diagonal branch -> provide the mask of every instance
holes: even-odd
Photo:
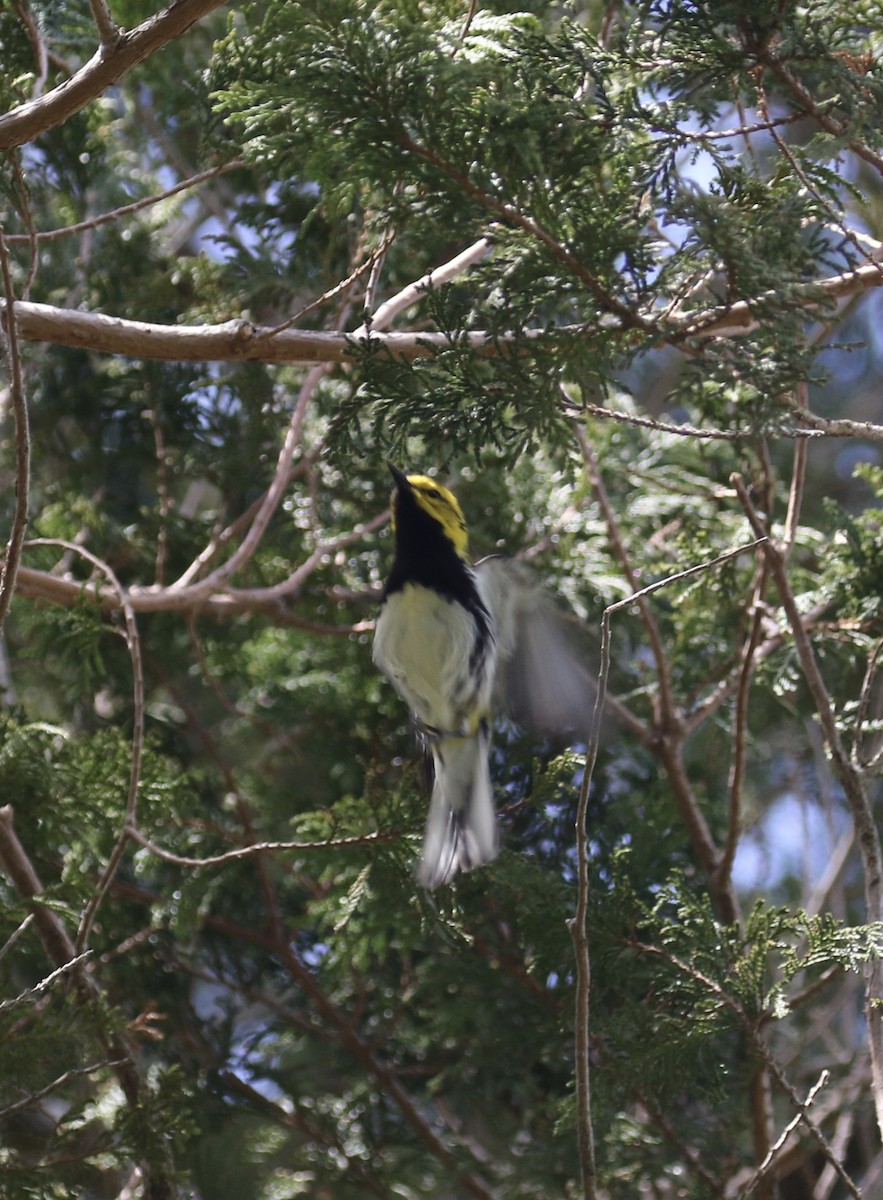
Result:
[[[223,4],[226,0],[173,0],[166,8],[155,14],[131,31],[118,31],[115,37],[102,44],[90,60],[59,86],[0,116],[0,151],[23,145],[45,131],[58,125],[101,95],[131,69],[169,42],[185,33],[192,25]],[[93,13],[105,6],[93,4]],[[109,30],[101,27],[102,40]]]

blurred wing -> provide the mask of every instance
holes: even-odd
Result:
[[[481,593],[494,618],[497,633],[498,659],[494,700],[497,708],[517,723],[545,734],[570,735],[588,738],[597,689],[596,678],[588,664],[588,639],[584,627],[551,596],[528,567],[512,559],[494,557],[482,560],[475,568]]]

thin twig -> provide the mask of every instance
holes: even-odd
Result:
[[[19,1101],[0,1109],[0,1121],[6,1121],[12,1116],[33,1106],[74,1079],[93,1074],[99,1071],[122,1066],[125,1060],[105,1060],[82,1067],[69,1069],[60,1076],[39,1090],[29,1094]]]
[[[808,449],[806,440],[797,440],[795,444],[791,483],[783,537],[783,547],[786,557],[790,556],[793,550],[798,530],[806,477]],[[806,382],[802,381],[795,388],[795,406],[802,416],[808,411],[808,388]]]
[[[854,1200],[862,1200],[861,1193],[838,1160],[818,1124],[812,1118],[808,1110],[808,1102],[802,1101],[769,1049],[757,1026],[756,1020],[746,1012],[740,1003],[706,972],[701,970],[671,951],[668,947],[635,941],[632,945],[646,953],[662,958],[690,978],[699,983],[718,999],[737,1019],[747,1034],[753,1046],[768,1069],[773,1079],[788,1097],[800,1119],[819,1146],[826,1160],[833,1165],[844,1185]]]
[[[275,336],[297,325],[305,316],[341,295],[345,295],[364,274],[373,270],[375,264],[385,252],[388,243],[384,243],[371,253],[366,260],[355,267],[348,276],[311,301],[295,313],[269,330],[268,336]]]
[[[662,638],[652,611],[641,596],[637,586],[637,578],[620,533],[614,510],[609,498],[597,458],[584,429],[580,426],[574,426],[574,435],[578,443],[607,528],[607,534],[615,557],[619,561],[638,604],[643,625],[649,641],[659,681],[660,704],[665,713],[672,713],[674,709],[671,690],[670,674]]]
[[[34,919],[33,914],[29,912],[7,939],[0,950],[0,960],[2,960],[32,923]]]
[[[823,1069],[817,1081],[810,1089],[805,1100],[800,1108],[790,1122],[785,1126],[780,1135],[770,1148],[764,1160],[760,1163],[755,1172],[741,1193],[740,1200],[746,1200],[760,1183],[773,1165],[790,1136],[803,1120],[805,1111],[813,1102],[818,1093],[827,1083],[830,1077],[830,1073],[827,1069]]]
[[[73,224],[45,231],[37,231],[34,235],[38,243],[49,242],[97,228],[106,224],[123,219],[144,209],[158,204],[181,192],[195,187],[207,181],[244,166],[244,160],[240,159],[233,160],[195,174],[166,189],[96,216]],[[30,234],[16,234],[7,236],[8,243],[12,244],[30,241]]]
[[[232,851],[204,858],[191,857],[177,854],[158,845],[143,834],[135,825],[128,827],[128,836],[151,853],[169,863],[187,868],[202,869],[269,852],[288,851],[309,851],[344,848],[393,840],[397,840],[401,835],[394,833],[384,833],[377,831],[362,835],[356,835],[311,842],[287,841],[271,841],[250,844]]]
[[[739,667],[733,728],[733,752],[728,781],[728,824],[727,835],[718,870],[719,885],[729,884],[742,827],[742,791],[744,779],[748,729],[749,693],[765,618],[761,605],[767,582],[767,572],[764,561],[756,578],[751,605],[750,631],[743,645]]]
[[[577,430],[576,435],[605,520],[614,554],[620,563],[632,588],[657,669],[658,691],[654,698],[652,723],[646,727],[642,739],[661,762],[669,780],[674,797],[695,853],[709,880],[721,919],[729,923],[737,919],[738,908],[734,892],[728,881],[718,877],[719,853],[708,824],[692,789],[684,761],[683,749],[686,733],[684,714],[675,698],[668,661],[660,631],[651,607],[646,603],[644,591],[637,590],[637,580],[608,497],[599,466],[584,431]]]
[[[862,732],[868,717],[868,711],[883,649],[883,639],[879,639],[868,660],[862,685],[855,719],[853,727],[851,757],[855,769],[873,771],[883,753],[883,746],[868,757],[862,755]]]
[[[199,556],[176,582],[170,585],[170,590],[178,590],[189,585],[189,589],[197,593],[208,593],[218,589],[249,561],[257,549],[288,485],[290,468],[295,451],[299,444],[308,406],[318,384],[327,372],[327,365],[318,365],[309,371],[302,384],[288,424],[272,482],[241,543],[227,560],[197,582],[191,582],[202,567],[203,555]]]
[[[66,968],[77,959],[74,975],[81,998],[90,1004],[94,1002],[98,994],[97,984],[89,974],[79,969],[83,956],[78,957],[74,944],[58,914],[40,900],[45,890],[14,828],[14,813],[11,805],[4,805],[0,810],[0,866],[10,880],[17,895],[30,906],[36,930],[49,960],[58,968]],[[130,1104],[137,1105],[140,1091],[140,1083],[134,1063],[127,1052],[118,1053],[121,1045],[112,1033],[105,1039],[102,1026],[99,1035],[113,1058],[122,1057],[123,1062],[118,1071],[121,1086]]]
[[[739,429],[731,430],[698,427],[687,423],[674,423],[585,402],[577,404],[567,400],[567,408],[572,411],[572,419],[581,423],[587,415],[606,420],[611,420],[668,434],[700,440],[749,441],[756,436],[753,432]],[[795,428],[786,431],[778,430],[779,435],[804,440],[821,435],[821,431]]]
[[[32,99],[42,95],[48,74],[48,60],[46,44],[38,25],[25,0],[15,0],[15,9],[26,30],[33,49],[36,65],[34,83],[31,92]]]
[[[21,1005],[35,1001],[60,978],[77,969],[91,954],[91,950],[73,957],[53,970],[37,984],[24,990],[17,996],[4,1001],[0,1002],[0,1013]]]

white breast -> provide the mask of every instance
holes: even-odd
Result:
[[[492,644],[480,664],[476,679],[473,655],[476,643],[476,627],[472,616],[460,605],[427,588],[411,583],[387,597],[377,621],[373,651],[374,661],[389,678],[420,722],[444,733],[474,733],[480,719],[488,713],[495,668],[495,654]]]

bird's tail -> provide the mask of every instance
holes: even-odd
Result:
[[[483,725],[476,735],[468,737],[443,736],[431,745],[435,776],[421,859],[417,874],[418,881],[428,889],[449,882],[459,870],[466,871],[490,862],[498,852],[498,839],[488,761],[489,733]]]

